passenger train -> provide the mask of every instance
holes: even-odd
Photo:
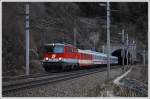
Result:
[[[54,43],[52,44],[45,44],[44,49],[46,51],[44,51],[42,63],[45,70],[48,71],[52,70],[53,69],[60,69],[64,71],[69,69],[77,69],[91,67],[99,66],[103,66],[107,64],[107,55],[99,52],[89,50],[85,50],[79,49],[69,44]],[[118,64],[118,57],[112,56],[110,56],[110,64],[114,65]]]

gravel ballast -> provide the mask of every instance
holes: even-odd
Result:
[[[40,97],[59,97],[82,97],[89,96],[89,92],[93,90],[91,89],[98,87],[96,86],[100,86],[105,82],[107,75],[107,71],[102,71],[104,72],[101,72],[93,74],[80,77],[72,79],[59,82],[47,84],[32,88],[25,89],[23,90],[13,91],[8,93],[4,93],[3,96],[6,97]],[[122,73],[121,69],[119,68],[117,69],[112,69],[110,73],[110,77],[111,79],[114,78]]]

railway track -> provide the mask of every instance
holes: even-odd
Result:
[[[104,68],[100,68],[88,69],[76,71],[61,73],[60,73],[53,75],[48,75],[40,76],[32,77],[24,79],[14,81],[4,82],[2,84],[2,92],[4,93],[12,91],[21,89],[26,88],[30,88],[36,86],[45,84],[52,83],[60,81],[62,81],[75,78],[83,76],[92,74],[104,71],[106,71],[107,68],[105,66]],[[116,66],[112,67],[112,69],[115,69],[121,67],[119,66]]]
[[[5,82],[12,80],[15,81],[16,80],[20,80],[30,78],[42,77],[43,76],[54,75],[58,73],[38,73],[36,74],[30,74],[27,76],[28,75],[23,75],[11,77],[12,76],[7,77],[3,77],[2,80]]]

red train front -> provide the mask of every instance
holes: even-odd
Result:
[[[73,47],[72,45],[66,44],[54,43],[56,44],[46,44],[44,49],[45,49],[44,55],[43,58],[44,58],[43,61],[43,66],[47,72],[48,71],[54,69],[62,69],[60,70],[74,69],[79,68],[78,61],[78,52],[77,48]]]

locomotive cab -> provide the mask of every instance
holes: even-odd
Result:
[[[61,45],[56,44],[58,45],[50,44],[49,45],[45,45],[44,48],[44,59],[42,60],[47,61],[51,59],[57,59],[61,60],[63,58],[61,57],[64,52],[64,47],[65,46]]]
[[[63,71],[69,68],[72,69],[77,66],[78,61],[77,59],[77,55],[76,48],[73,47],[73,46],[65,44],[55,43],[53,44],[46,44],[44,47],[43,61],[42,64],[43,62],[43,67],[44,67],[46,71],[53,70],[63,70]]]
[[[63,61],[62,58],[63,60],[64,49],[64,45],[62,44],[46,44],[44,47],[43,62],[42,61],[43,67],[44,67],[46,71],[51,71],[49,70],[61,68],[61,65],[63,65]]]

